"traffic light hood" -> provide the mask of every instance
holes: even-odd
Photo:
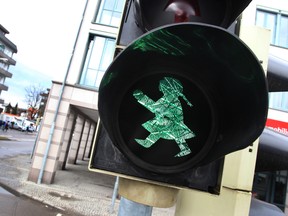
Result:
[[[252,0],[182,0],[156,0],[133,0],[134,15],[137,23],[142,30],[143,31],[149,31],[160,26],[161,26],[177,22],[196,22],[209,24],[223,27],[224,28],[228,28],[237,18],[242,12],[249,4]],[[185,17],[187,19],[182,19]]]
[[[266,79],[261,65],[251,50],[239,39],[222,28],[204,24],[188,23],[163,26],[144,35],[133,42],[117,56],[106,72],[102,80],[99,91],[99,112],[100,118],[112,141],[127,158],[141,168],[158,173],[174,173],[181,172],[187,169],[209,163],[229,153],[249,146],[263,131],[266,120],[268,108],[268,93]]]

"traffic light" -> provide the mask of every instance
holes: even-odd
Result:
[[[269,92],[276,92],[287,91],[288,89],[288,78],[287,74],[286,69],[288,66],[287,61],[284,60],[271,54],[270,53],[269,57],[267,74],[267,78],[268,82]]]
[[[151,0],[127,0],[127,6],[124,11],[123,21],[120,28],[117,44],[122,46],[126,46],[139,37],[144,33],[156,28],[169,24],[181,22],[189,22],[204,23],[222,27],[226,29],[233,24],[242,11],[247,7],[251,0],[241,0],[237,1],[229,0],[159,0],[155,1]]]
[[[229,153],[249,146],[261,133],[265,125],[267,110],[267,88],[265,75],[259,62],[252,52],[237,37],[218,27],[201,24],[182,23],[170,25],[154,30],[142,36],[132,43],[115,59],[106,72],[102,80],[99,91],[99,110],[100,118],[112,141],[126,157],[141,168],[158,173],[176,173],[198,165],[206,164]]]
[[[288,148],[287,144],[288,140],[287,136],[276,131],[272,129],[266,128],[265,128],[259,139],[259,144],[257,156],[257,160],[255,170],[255,172],[270,172],[283,170],[287,170],[288,168],[288,163],[287,159],[288,153]]]
[[[265,75],[259,61],[247,46],[237,37],[220,27],[227,28],[234,20],[250,1],[193,1],[160,1],[153,4],[149,1],[132,1],[134,7],[134,18],[139,28],[137,34],[141,35],[122,51],[114,60],[105,73],[100,85],[99,92],[98,108],[101,121],[104,127],[99,129],[90,169],[101,169],[118,173],[127,177],[131,176],[183,187],[195,188],[206,191],[214,191],[218,184],[219,172],[222,168],[222,159],[225,155],[249,146],[262,132],[264,128],[268,109],[268,93]],[[185,10],[183,16],[177,15],[176,11],[182,7],[182,3],[190,6],[190,13]],[[167,22],[165,13],[174,18]],[[164,14],[156,12],[161,8],[165,8]],[[123,42],[123,36],[129,34],[128,30],[119,40]],[[172,7],[173,3],[179,3],[177,7]],[[122,24],[122,31],[126,28]]]

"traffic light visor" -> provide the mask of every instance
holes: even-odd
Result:
[[[143,32],[152,30],[153,29],[165,25],[180,22],[196,22],[209,24],[223,27],[224,28],[228,28],[237,18],[248,5],[252,1],[250,0],[180,0],[156,0],[158,1],[150,0],[133,0],[133,10],[135,19],[138,25],[142,30]]]

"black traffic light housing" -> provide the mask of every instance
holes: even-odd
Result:
[[[153,30],[139,38],[131,44],[115,59],[106,72],[102,80],[99,91],[99,112],[101,120],[112,141],[127,158],[132,162],[143,169],[158,173],[170,174],[184,171],[190,168],[207,164],[229,153],[249,146],[262,132],[265,125],[268,108],[268,93],[265,76],[262,67],[257,59],[247,46],[236,37],[221,28],[209,25],[192,23],[182,23],[169,25]],[[169,139],[162,134],[155,139],[150,147],[143,147],[139,140],[146,141],[151,138],[151,134],[162,132],[163,126],[156,130],[155,127],[160,125],[159,121],[166,120],[169,127],[174,127],[174,122],[175,117],[173,111],[169,111],[169,107],[174,106],[176,102],[169,101],[169,105],[161,103],[160,99],[166,97],[159,84],[168,78],[171,85],[182,85],[181,93],[175,96],[180,100],[180,106],[183,120],[180,126],[174,128],[182,133],[189,131],[195,135],[183,141],[184,134],[178,140],[182,137],[182,143],[186,143],[191,152],[179,157],[175,156],[181,148],[176,138]],[[159,103],[157,109],[167,108],[163,115],[144,106],[144,102]],[[141,91],[145,97],[142,101],[136,98],[135,93]],[[168,135],[175,135],[169,128]],[[175,91],[169,87],[167,91]],[[156,121],[157,115],[162,117]],[[188,105],[188,100],[193,106]],[[186,131],[181,129],[188,127]]]
[[[186,188],[195,189],[214,194],[220,194],[221,174],[223,164],[223,160],[214,161],[208,165],[189,169],[180,173],[166,174],[161,174],[149,171],[141,168],[136,165],[120,152],[118,147],[112,142],[101,122],[99,122],[97,129],[97,136],[91,157],[89,170],[94,171],[136,180],[152,182],[158,184],[180,188]]]
[[[259,139],[259,144],[256,163],[255,172],[271,172],[283,170],[287,170],[288,168],[288,163],[287,159],[288,153],[288,140],[287,136],[276,131],[272,129],[266,128],[265,128]]]
[[[231,152],[244,148],[252,143],[261,133],[265,124],[268,107],[268,99],[266,81],[263,70],[257,59],[247,46],[236,37],[220,27],[228,28],[250,2],[246,0],[237,1],[227,0],[161,0],[157,1],[147,0],[128,0],[125,9],[117,41],[116,52],[121,51],[110,66],[103,77],[99,91],[99,101],[98,105],[101,122],[97,135],[96,144],[91,158],[90,169],[102,170],[129,178],[145,179],[150,181],[163,183],[180,187],[192,188],[214,193],[218,193],[219,180],[221,175],[223,156]],[[182,21],[188,22],[184,24],[169,24]],[[163,130],[158,134],[155,125]],[[170,126],[173,126],[177,133],[171,132]],[[183,5],[188,5],[188,9],[183,9]],[[149,145],[147,139],[153,138]],[[178,112],[171,107],[178,107]],[[166,133],[164,124],[168,125]],[[171,103],[165,103],[167,98]]]

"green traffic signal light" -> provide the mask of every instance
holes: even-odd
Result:
[[[184,119],[181,102],[180,103],[179,97],[182,97],[187,103],[192,108],[192,104],[187,100],[186,96],[182,93],[183,87],[180,81],[171,77],[164,77],[160,82],[159,86],[159,90],[163,93],[162,97],[156,101],[154,101],[146,95],[140,90],[135,90],[133,95],[138,101],[142,105],[146,108],[151,112],[155,114],[154,118],[142,124],[145,129],[150,132],[149,136],[144,139],[146,140],[136,139],[134,140],[145,148],[149,148],[159,140],[160,138],[168,140],[174,140],[177,144],[180,149],[179,153],[174,156],[177,157],[182,157],[187,155],[191,153],[191,149],[187,146],[186,139],[194,138],[195,134],[184,124]]]
[[[170,170],[175,169],[175,173],[181,165],[190,166],[191,162],[199,160],[206,152],[212,144],[211,139],[216,135],[216,117],[213,113],[212,105],[206,94],[197,83],[192,83],[180,76],[163,72],[156,74],[151,74],[135,83],[123,98],[119,111],[119,130],[123,137],[125,144],[125,151],[133,153],[131,157],[139,163],[148,168],[150,164],[156,164],[164,170]],[[201,116],[202,111],[206,114],[199,119],[197,116]],[[153,171],[158,171],[152,166]],[[129,115],[134,117],[129,119]],[[130,133],[133,131],[134,136]]]

